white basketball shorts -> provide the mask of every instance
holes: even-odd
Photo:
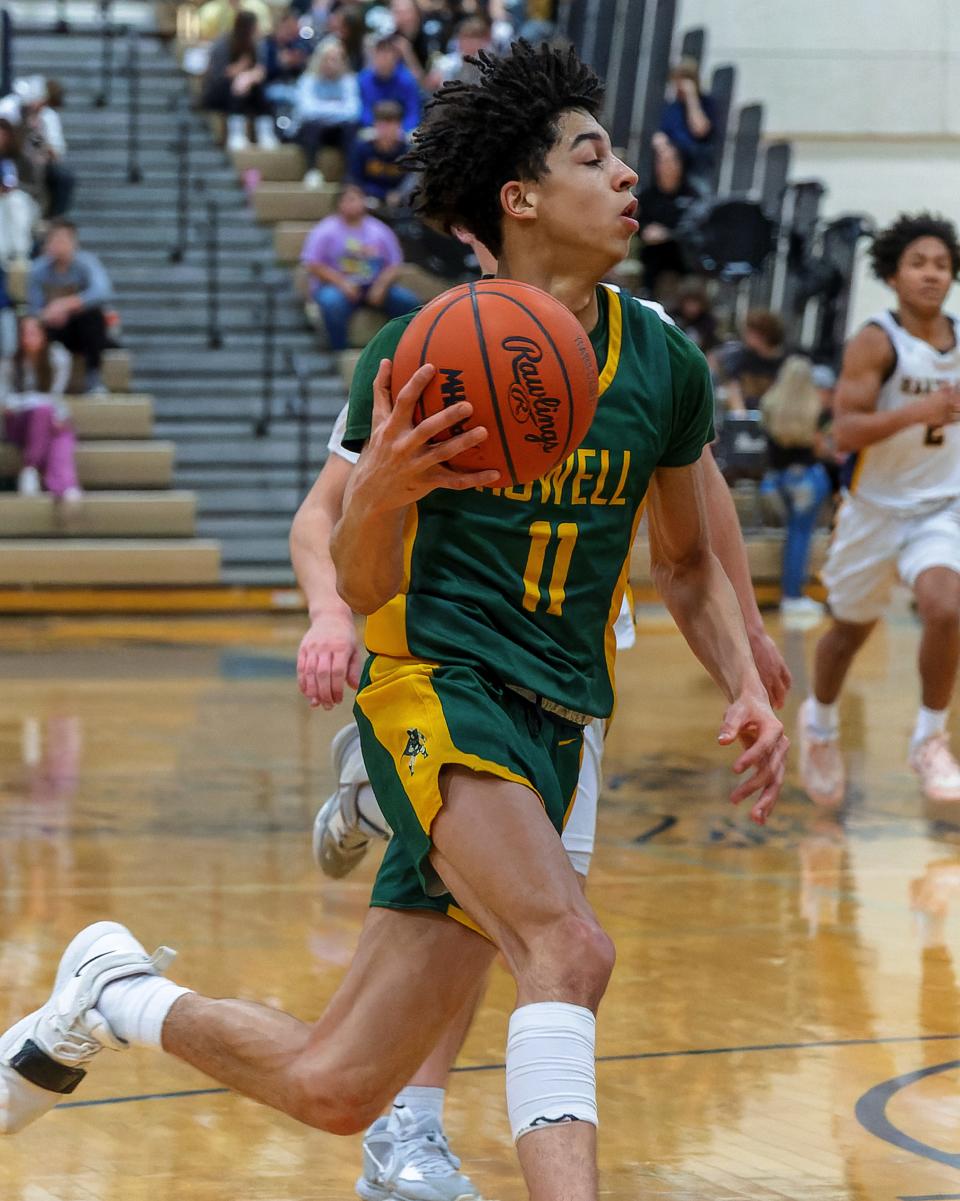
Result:
[[[562,835],[562,842],[573,867],[580,875],[587,876],[594,848],[598,805],[602,781],[602,761],[605,724],[604,719],[594,719],[583,731],[583,754],[577,788],[572,808]]]
[[[870,623],[880,617],[889,603],[891,591],[898,580],[912,588],[922,572],[933,567],[945,567],[960,574],[960,500],[954,500],[930,513],[922,515],[902,515],[849,495],[842,504],[821,577],[828,591],[828,600],[833,615],[842,621],[860,624]]]

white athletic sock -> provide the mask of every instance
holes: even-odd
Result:
[[[919,709],[913,734],[911,740],[911,748],[914,748],[927,739],[945,731],[948,714],[948,710],[937,711],[929,709],[921,705]]]
[[[807,725],[811,732],[821,739],[832,740],[838,738],[839,728],[839,717],[837,703],[828,704],[819,702],[815,696],[809,695],[807,702]]]
[[[569,1121],[584,1121],[597,1126],[595,1050],[596,1023],[593,1013],[584,1007],[562,1002],[541,1002],[522,1006],[514,1011],[509,1022],[506,1058],[506,1089],[508,1110],[514,1141],[533,1131]]]
[[[445,1097],[445,1088],[409,1085],[396,1095],[393,1104],[394,1109],[405,1107],[417,1113],[429,1113],[436,1118],[442,1126]]]
[[[160,1047],[162,1027],[172,1005],[180,997],[192,991],[176,984],[162,976],[140,974],[117,980],[105,986],[96,1006],[117,1036],[133,1045]]]

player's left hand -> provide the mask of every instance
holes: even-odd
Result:
[[[760,793],[750,810],[751,819],[762,826],[774,808],[784,781],[786,756],[790,745],[782,724],[775,715],[766,699],[749,693],[743,693],[727,708],[718,737],[720,744],[726,746],[739,739],[746,749],[734,763],[733,770],[737,775],[750,773],[731,794],[730,801],[736,805],[756,793]]]
[[[776,643],[763,629],[749,635],[750,647],[757,670],[768,696],[773,709],[778,710],[782,708],[792,684],[792,676]]]

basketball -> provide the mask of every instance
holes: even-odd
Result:
[[[488,430],[487,440],[450,460],[446,466],[463,471],[500,470],[504,485],[528,483],[543,476],[575,450],[590,427],[597,404],[598,380],[594,353],[583,327],[565,306],[537,287],[507,279],[489,279],[452,288],[423,308],[406,329],[394,356],[392,389],[395,396],[420,366],[429,362],[437,369],[414,410],[416,423],[464,399],[474,406],[470,419],[440,434],[441,441],[480,424]]]

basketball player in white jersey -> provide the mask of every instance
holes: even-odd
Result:
[[[816,804],[839,805],[844,798],[845,772],[838,739],[837,698],[854,657],[885,610],[893,586],[899,579],[912,590],[922,627],[919,660],[921,702],[907,756],[928,799],[960,802],[960,765],[950,750],[945,725],[960,658],[960,422],[960,322],[941,310],[960,269],[960,247],[953,224],[929,214],[903,215],[876,237],[872,250],[873,271],[895,291],[897,308],[874,316],[848,344],[836,395],[834,431],[838,449],[852,452],[846,493],[823,574],[834,623],[817,645],[812,694],[801,707],[799,721],[800,769],[803,785]]]
[[[447,1078],[465,1037],[485,981],[478,981],[477,991],[408,1086],[398,1093],[390,1116],[378,1119],[363,1138],[363,1172],[356,1189],[363,1201],[472,1201],[480,1196],[449,1149],[443,1127],[443,1108]],[[358,457],[342,445],[346,408],[335,423],[328,445],[330,455],[316,484],[297,515],[291,533],[291,557],[306,597],[312,626],[302,641],[298,658],[298,686],[313,705],[330,709],[344,698],[344,686],[356,687],[362,658],[352,614],[337,594],[329,541],[340,514],[350,472]],[[361,861],[373,840],[391,836],[370,786],[362,758],[357,727],[352,721],[334,739],[332,751],[338,787],[317,813],[313,836],[314,854],[323,873],[333,878],[343,877]],[[759,673],[775,707],[782,706],[791,680],[780,652],[765,631],[757,606],[739,525],[727,485],[710,457],[708,509],[717,519],[711,530],[715,551],[737,592]],[[561,839],[573,867],[585,883],[593,853],[605,722],[596,720],[584,730],[584,751],[576,798]],[[636,642],[631,612],[624,607],[615,625],[618,651]],[[474,244],[486,271],[484,247]]]

